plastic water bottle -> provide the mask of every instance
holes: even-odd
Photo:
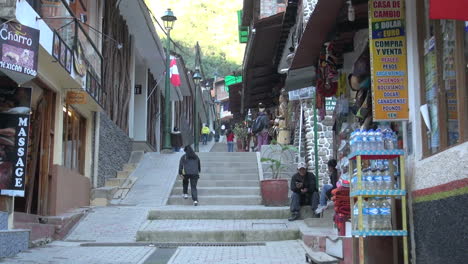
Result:
[[[392,141],[393,149],[398,149],[398,138],[395,132],[393,132],[392,135]]]
[[[371,129],[367,132],[368,138],[368,145],[367,150],[374,151],[376,150],[376,137],[375,133],[373,129]]]
[[[377,169],[378,170],[375,170],[373,177],[374,186],[374,190],[383,190],[383,174],[381,170]]]
[[[388,199],[389,198],[383,198],[381,202],[379,211],[381,227],[380,228],[384,230],[392,230],[391,217],[391,205]]]
[[[360,150],[364,150],[363,151],[369,150],[369,146],[368,141],[369,143],[368,132],[366,130],[362,130],[360,134],[361,134],[361,145]]]
[[[362,150],[362,134],[361,130],[357,129],[356,128],[354,142],[355,147],[355,151],[359,151]]]
[[[369,168],[368,171],[367,178],[366,176],[366,181],[368,185],[368,190],[376,190],[377,186],[375,180],[375,174],[377,174],[373,170]]]
[[[392,179],[390,174],[390,170],[388,168],[384,170],[383,179],[383,189],[386,190],[392,190],[393,188]]]
[[[379,208],[380,210],[377,200],[374,198],[372,198],[368,203],[368,220],[369,230],[376,230],[380,228],[379,221]]]
[[[377,129],[375,133],[376,141],[376,150],[382,150],[384,149],[384,145],[383,134],[380,128],[378,129]]]
[[[351,132],[349,143],[350,144],[350,148],[351,152],[355,152],[356,150],[356,131],[352,131],[354,132]]]
[[[384,138],[384,148],[387,150],[391,150],[393,149],[392,134],[391,130],[387,128],[384,131],[383,140]]]
[[[369,217],[369,203],[363,200],[362,204],[363,210],[362,214],[363,216],[363,229],[366,230],[370,230],[370,227],[369,222],[370,224]]]
[[[358,205],[356,202],[353,208],[353,218],[354,222],[353,226],[353,230],[358,230],[358,213],[359,215]]]

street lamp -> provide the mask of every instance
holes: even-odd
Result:
[[[199,89],[199,85],[202,78],[198,68],[194,71],[193,78],[195,85],[194,104],[195,111],[194,109],[194,113],[195,116],[194,121],[195,121],[194,128],[194,144],[195,152],[199,152],[199,138],[198,115],[197,98],[197,94]]]
[[[166,67],[165,90],[165,100],[164,111],[165,115],[164,126],[164,142],[163,149],[169,150],[172,149],[171,144],[170,131],[171,133],[171,116],[170,86],[170,31],[173,29],[174,23],[177,19],[171,9],[167,9],[163,16],[161,17],[164,23],[164,26],[167,32],[166,55]]]

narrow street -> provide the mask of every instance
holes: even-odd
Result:
[[[179,159],[183,153],[164,154],[150,153],[145,154],[144,158],[132,175],[139,178],[124,200],[112,200],[113,205],[106,207],[91,207],[86,215],[63,241],[55,241],[43,247],[30,249],[19,254],[15,257],[4,259],[0,263],[75,263],[79,264],[100,263],[170,263],[174,264],[197,263],[304,263],[306,248],[299,236],[299,232],[328,232],[332,229],[311,229],[302,221],[288,222],[289,207],[264,207],[258,199],[258,173],[254,174],[257,179],[244,181],[257,183],[251,187],[241,187],[242,181],[235,188],[221,187],[222,193],[216,193],[217,186],[224,182],[233,182],[236,168],[243,156],[255,157],[255,153],[232,153],[222,152],[228,146],[224,143],[209,142],[206,146],[200,145],[202,165],[202,172],[199,185],[199,206],[193,207],[190,199],[186,200],[182,199],[179,182],[175,182]],[[214,178],[208,171],[217,169],[209,163],[222,164],[226,173]],[[256,195],[242,194],[242,190],[249,192]],[[223,156],[233,161],[220,160]],[[252,168],[256,171],[256,159]],[[216,152],[207,152],[211,149]]]

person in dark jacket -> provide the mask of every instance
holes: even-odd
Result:
[[[307,166],[303,161],[297,165],[298,173],[293,175],[290,184],[290,188],[292,192],[291,199],[291,203],[290,205],[291,217],[287,220],[292,221],[299,219],[300,213],[301,204],[304,204],[308,201],[312,208],[314,212],[318,204],[318,199],[314,199],[314,192],[317,192],[315,175],[312,173],[307,171]]]
[[[337,188],[336,183],[337,185],[338,179],[338,172],[336,168],[337,162],[335,159],[332,159],[327,162],[328,167],[328,171],[330,175],[330,184],[327,184],[323,185],[320,195],[320,204],[316,211],[316,214],[319,214],[323,212],[327,207],[327,201],[331,196],[331,192],[332,190]]]
[[[178,174],[183,176],[183,198],[186,199],[188,198],[188,185],[190,179],[191,193],[194,206],[198,205],[197,187],[197,183],[199,178],[199,174],[201,170],[201,164],[199,158],[191,147],[192,146],[187,146],[184,148],[185,154],[181,158],[179,164],[179,169]]]

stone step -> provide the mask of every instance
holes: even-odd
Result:
[[[126,163],[125,165],[124,163],[123,170],[126,171],[134,171],[138,166],[138,164],[136,163]]]
[[[287,219],[290,215],[289,207],[276,207],[254,206],[246,206],[193,206],[189,207],[185,206],[167,206],[158,210],[149,211],[148,220],[169,219],[187,220],[192,219],[233,219]]]
[[[6,212],[0,211],[0,230],[7,230],[8,228],[8,213]]]
[[[137,164],[143,159],[144,153],[144,151],[132,151],[130,156],[128,164],[129,163]]]
[[[248,168],[256,170],[258,168],[258,164],[256,160],[255,161],[243,162],[227,162],[207,161],[203,161],[202,166],[204,168],[213,168],[211,167],[220,168]]]
[[[261,197],[256,195],[240,195],[236,196],[220,195],[207,196],[203,195],[198,196],[199,205],[261,205]],[[191,198],[187,199],[183,199],[181,195],[171,195],[168,200],[167,205],[193,205],[193,202]]]
[[[285,220],[273,219],[275,220],[161,220],[149,221],[144,228],[137,232],[137,241],[160,242],[249,242],[272,241],[295,240],[300,238],[300,233],[298,225],[296,223]]]
[[[260,188],[258,187],[197,187],[198,195],[260,195]],[[175,188],[174,188],[171,194],[174,195],[182,195],[183,191],[183,187],[177,187]],[[189,194],[190,192],[190,186],[189,188]]]
[[[96,188],[91,190],[91,205],[94,206],[106,206],[110,203],[108,202],[113,199],[114,195],[118,190],[118,186],[113,186],[111,187],[104,187]]]
[[[240,180],[238,181],[245,180],[259,180],[259,178],[258,174],[254,173],[235,173],[227,172],[221,173],[205,172],[201,172],[199,181],[208,180]]]
[[[256,155],[255,157],[237,157],[235,156],[231,157],[227,157],[220,155],[216,156],[204,157],[200,157],[200,160],[203,166],[204,162],[252,162],[257,161]]]
[[[237,173],[237,174],[246,173],[254,173],[258,174],[258,168],[254,168],[236,167],[206,167],[202,165],[202,168],[201,173],[216,173],[221,174],[228,173],[232,174]]]
[[[52,224],[30,223],[26,223],[16,222],[14,225],[16,230],[17,229],[30,230],[30,241],[44,240],[48,239],[53,240],[56,230],[56,225]]]
[[[220,157],[218,156],[225,157],[238,157],[249,158],[256,157],[256,153],[254,152],[221,152],[223,153],[215,152],[200,152],[197,154],[200,158],[211,157]]]
[[[207,180],[203,180],[203,178],[201,178],[198,182],[197,187],[259,187],[260,185],[259,180]],[[181,180],[177,180],[174,186],[175,187],[182,187],[182,182]]]
[[[123,170],[125,171],[118,171],[117,174],[117,178],[119,178],[123,179],[128,178],[128,176],[134,171],[129,171]]]
[[[107,178],[105,182],[105,187],[117,187],[122,185],[126,180],[125,178]]]
[[[0,230],[0,241],[2,246],[0,246],[0,258],[11,257],[16,255],[20,252],[28,249],[29,243],[29,239],[30,231],[22,229],[16,229],[12,230]]]

